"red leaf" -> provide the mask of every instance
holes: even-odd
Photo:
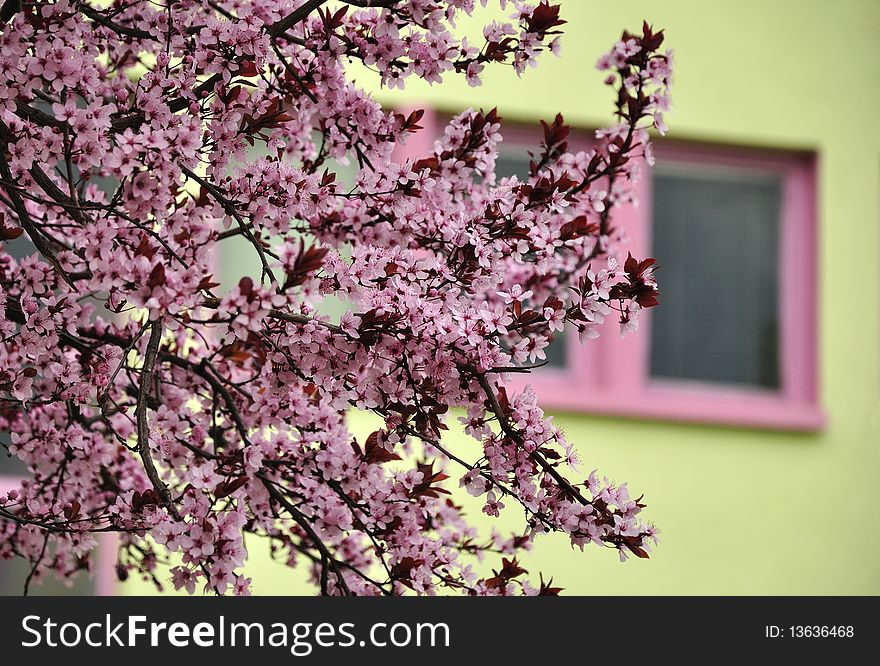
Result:
[[[565,241],[597,233],[599,230],[599,224],[589,222],[585,216],[580,216],[568,222],[563,225],[560,231],[560,239]]]
[[[254,291],[254,284],[252,278],[245,276],[240,279],[238,286],[240,293],[244,296],[249,297],[253,295]]]
[[[65,516],[68,520],[75,520],[79,515],[81,507],[80,503],[76,500],[74,500],[68,506],[64,508],[63,512]]]
[[[379,444],[378,439],[379,432],[375,431],[368,436],[365,446],[365,450],[363,456],[364,461],[368,463],[382,463],[395,460],[401,460],[400,456],[393,452],[389,451]]]
[[[135,251],[135,256],[143,256],[151,260],[156,253],[156,249],[154,248],[147,235],[143,235]]]
[[[417,465],[418,471],[422,472],[422,479],[410,492],[411,497],[423,496],[437,498],[441,494],[452,494],[445,489],[432,485],[436,482],[440,482],[450,477],[442,472],[433,473],[433,462],[429,464],[421,463]]]
[[[147,285],[150,289],[152,289],[158,286],[163,286],[165,283],[165,269],[164,264],[158,263],[153,268],[148,278]]]
[[[0,226],[0,241],[6,241],[13,240],[21,236],[24,232],[23,228],[14,227],[10,227]]]
[[[247,77],[252,77],[257,76],[258,72],[255,61],[251,60],[246,60],[242,62],[238,72],[237,73],[238,76]]]
[[[418,172],[425,169],[434,170],[438,168],[439,164],[439,160],[435,157],[430,157],[428,158],[424,158],[417,161],[413,164],[413,171]]]
[[[538,596],[558,596],[559,594],[565,588],[555,587],[552,586],[552,578],[545,583],[543,580],[543,575],[541,575],[540,580],[540,587]]]
[[[550,5],[545,1],[536,7],[531,16],[527,18],[528,32],[544,33],[554,27],[565,24],[567,22],[559,19],[559,15],[560,5]]]
[[[216,498],[219,499],[232,494],[237,490],[248,483],[249,479],[246,477],[236,477],[238,478],[223,481],[218,484],[214,492]]]
[[[628,549],[638,557],[645,559],[649,559],[649,554],[644,549],[633,543],[627,541],[626,545]]]
[[[312,246],[307,249],[302,250],[294,263],[293,267],[287,274],[286,280],[283,287],[285,290],[301,284],[307,280],[309,275],[319,270],[323,264],[323,260],[330,248]]]
[[[197,288],[199,290],[209,290],[219,285],[221,283],[213,282],[213,275],[208,275],[202,278]]]
[[[236,363],[241,364],[252,358],[251,353],[240,343],[237,342],[230,345],[226,345],[220,349],[219,353],[223,358]]]
[[[391,567],[391,573],[393,578],[410,587],[409,583],[412,577],[412,570],[424,564],[424,560],[419,559],[415,559],[411,557],[405,557]]]
[[[147,489],[142,494],[136,491],[134,492],[132,500],[132,508],[136,511],[148,506],[156,506],[160,503],[158,494],[152,489]]]

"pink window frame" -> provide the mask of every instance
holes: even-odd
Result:
[[[581,346],[576,335],[566,335],[566,368],[543,368],[528,375],[514,375],[510,382],[515,391],[531,384],[546,408],[610,416],[779,430],[816,431],[825,426],[825,416],[819,402],[817,281],[818,277],[815,158],[812,153],[746,148],[665,140],[655,143],[654,152],[659,164],[743,170],[774,174],[781,179],[783,191],[779,266],[780,314],[780,389],[772,391],[707,383],[656,379],[649,376],[651,310],[642,313],[639,332],[621,339],[612,320],[599,338]],[[618,224],[626,228],[630,241],[628,249],[639,259],[651,255],[651,173],[642,165],[644,174],[637,187],[638,206],[628,206],[617,213]],[[395,153],[398,159],[426,156],[441,130],[437,115],[428,108],[420,124],[425,128]],[[542,136],[537,124],[531,128],[504,123],[502,149],[511,146],[536,148]],[[573,132],[569,141],[571,150],[587,150],[592,142],[590,131]]]

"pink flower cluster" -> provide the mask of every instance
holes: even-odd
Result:
[[[562,116],[546,124],[527,178],[497,178],[493,171],[503,123],[497,111],[464,111],[451,120],[431,153],[399,164],[393,149],[419,128],[420,112],[406,115],[384,109],[348,75],[346,64],[359,60],[391,88],[414,76],[435,84],[459,74],[475,85],[484,66],[506,63],[522,74],[542,51],[558,51],[559,5],[502,1],[512,19],[486,26],[479,46],[455,35],[455,18],[476,11],[474,0],[291,1],[125,2],[106,6],[62,0],[23,4],[0,32],[0,423],[5,448],[29,469],[19,489],[0,497],[0,558],[24,557],[32,567],[26,585],[50,573],[66,580],[91,567],[96,532],[120,533],[117,573],[166,583],[158,565],[171,559],[174,588],[247,594],[245,541],[290,566],[307,566],[321,594],[435,594],[445,588],[476,595],[555,594],[560,590],[542,578],[530,582],[515,556],[544,534],[559,532],[579,548],[591,543],[646,558],[657,531],[639,518],[645,504],[603,477],[578,478],[576,450],[540,408],[532,391],[509,395],[505,378],[541,363],[553,336],[567,329],[587,341],[614,314],[624,334],[636,330],[639,311],[658,302],[652,260],[621,256],[623,230],[613,225],[615,210],[631,201],[640,158],[650,159],[648,128],[663,130],[671,63],[661,32],[627,33],[599,63],[616,93],[617,124],[598,133],[594,150],[570,153]],[[520,509],[526,518],[518,535],[481,537],[450,493],[456,484],[483,501],[486,515]],[[261,273],[224,285],[214,262],[229,242],[242,242],[260,263]],[[345,420],[352,410],[373,413],[382,425],[366,438],[354,437]],[[452,407],[472,443],[446,437]],[[334,169],[347,162],[358,165],[354,182],[343,186]],[[345,315],[331,320],[324,306],[330,299],[347,304]],[[491,573],[480,570],[485,558],[501,559]]]

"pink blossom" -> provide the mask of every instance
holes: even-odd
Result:
[[[600,63],[614,89],[616,123],[598,133],[591,151],[569,152],[563,116],[546,123],[532,173],[498,180],[494,171],[503,131],[498,111],[467,109],[453,116],[424,155],[396,161],[397,148],[421,130],[421,115],[383,108],[350,74],[349,62],[360,62],[380,84],[401,89],[414,78],[435,85],[457,76],[476,86],[488,68],[505,63],[520,75],[560,47],[560,6],[549,2],[499,2],[509,17],[488,24],[475,44],[461,36],[456,20],[477,11],[472,1],[405,2],[298,16],[288,4],[255,0],[236,4],[233,16],[212,3],[181,0],[168,7],[140,0],[103,7],[61,0],[12,17],[0,35],[0,396],[0,430],[9,434],[9,451],[29,470],[20,487],[0,497],[0,557],[25,556],[37,580],[51,573],[67,583],[91,567],[96,533],[119,533],[118,576],[136,575],[189,592],[249,594],[252,582],[244,573],[252,543],[291,567],[304,567],[322,595],[438,594],[448,588],[472,595],[555,594],[539,573],[531,580],[516,558],[539,534],[560,532],[578,549],[593,544],[646,558],[658,531],[639,517],[644,505],[626,488],[592,474],[585,482],[567,479],[579,453],[541,408],[533,389],[514,394],[505,383],[509,372],[543,360],[551,338],[565,331],[592,340],[614,312],[624,334],[635,331],[638,313],[658,301],[652,259],[617,261],[627,240],[615,213],[633,200],[638,157],[650,159],[649,128],[665,129],[672,54],[658,51],[664,36],[643,24],[641,34],[624,33]],[[516,513],[516,533],[483,535],[453,496],[455,481],[493,517]],[[369,411],[380,420],[369,434],[350,429],[349,411]],[[449,414],[456,409],[471,447],[449,435]],[[23,234],[33,250],[15,259],[5,245]],[[236,280],[224,280],[217,261],[235,263]],[[159,562],[176,561],[166,582]]]

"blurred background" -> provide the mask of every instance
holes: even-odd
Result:
[[[574,552],[562,536],[543,537],[523,563],[535,575],[541,570],[568,594],[765,595],[880,594],[880,519],[874,505],[880,469],[880,144],[880,56],[877,49],[880,5],[876,0],[791,0],[709,3],[696,0],[605,2],[561,0],[565,31],[561,58],[546,56],[519,80],[510,68],[487,67],[482,88],[451,77],[440,87],[410,83],[405,91],[374,91],[387,106],[426,109],[425,130],[403,150],[424,156],[448,116],[468,107],[498,108],[505,121],[499,175],[523,173],[540,136],[538,121],[562,112],[574,129],[573,146],[589,146],[595,129],[609,123],[613,99],[593,64],[626,28],[639,31],[643,19],[665,31],[676,62],[668,136],[656,142],[657,164],[639,184],[639,205],[621,216],[630,231],[633,254],[658,258],[661,301],[636,335],[620,340],[613,324],[586,348],[565,337],[553,345],[550,364],[529,380],[580,453],[584,478],[594,468],[629,486],[634,496],[645,493],[646,516],[661,528],[661,543],[650,559],[620,563],[615,553],[595,548]],[[257,543],[249,544],[255,593],[308,594],[304,572],[288,572]],[[79,584],[71,593],[149,593],[152,587],[137,580],[115,585],[109,540],[94,580]],[[1,564],[0,592],[18,594],[27,568]],[[502,532],[521,528],[521,513],[510,509],[500,522],[476,519],[487,530],[496,523]],[[223,270],[230,275],[251,272],[244,256],[225,255]],[[373,426],[367,417],[352,415],[352,430],[365,436]],[[476,33],[493,13],[484,11],[461,29]],[[362,85],[376,86],[373,74],[354,71]],[[479,517],[479,504],[458,496]],[[9,484],[15,470],[0,467]],[[35,592],[59,592],[47,583]]]

